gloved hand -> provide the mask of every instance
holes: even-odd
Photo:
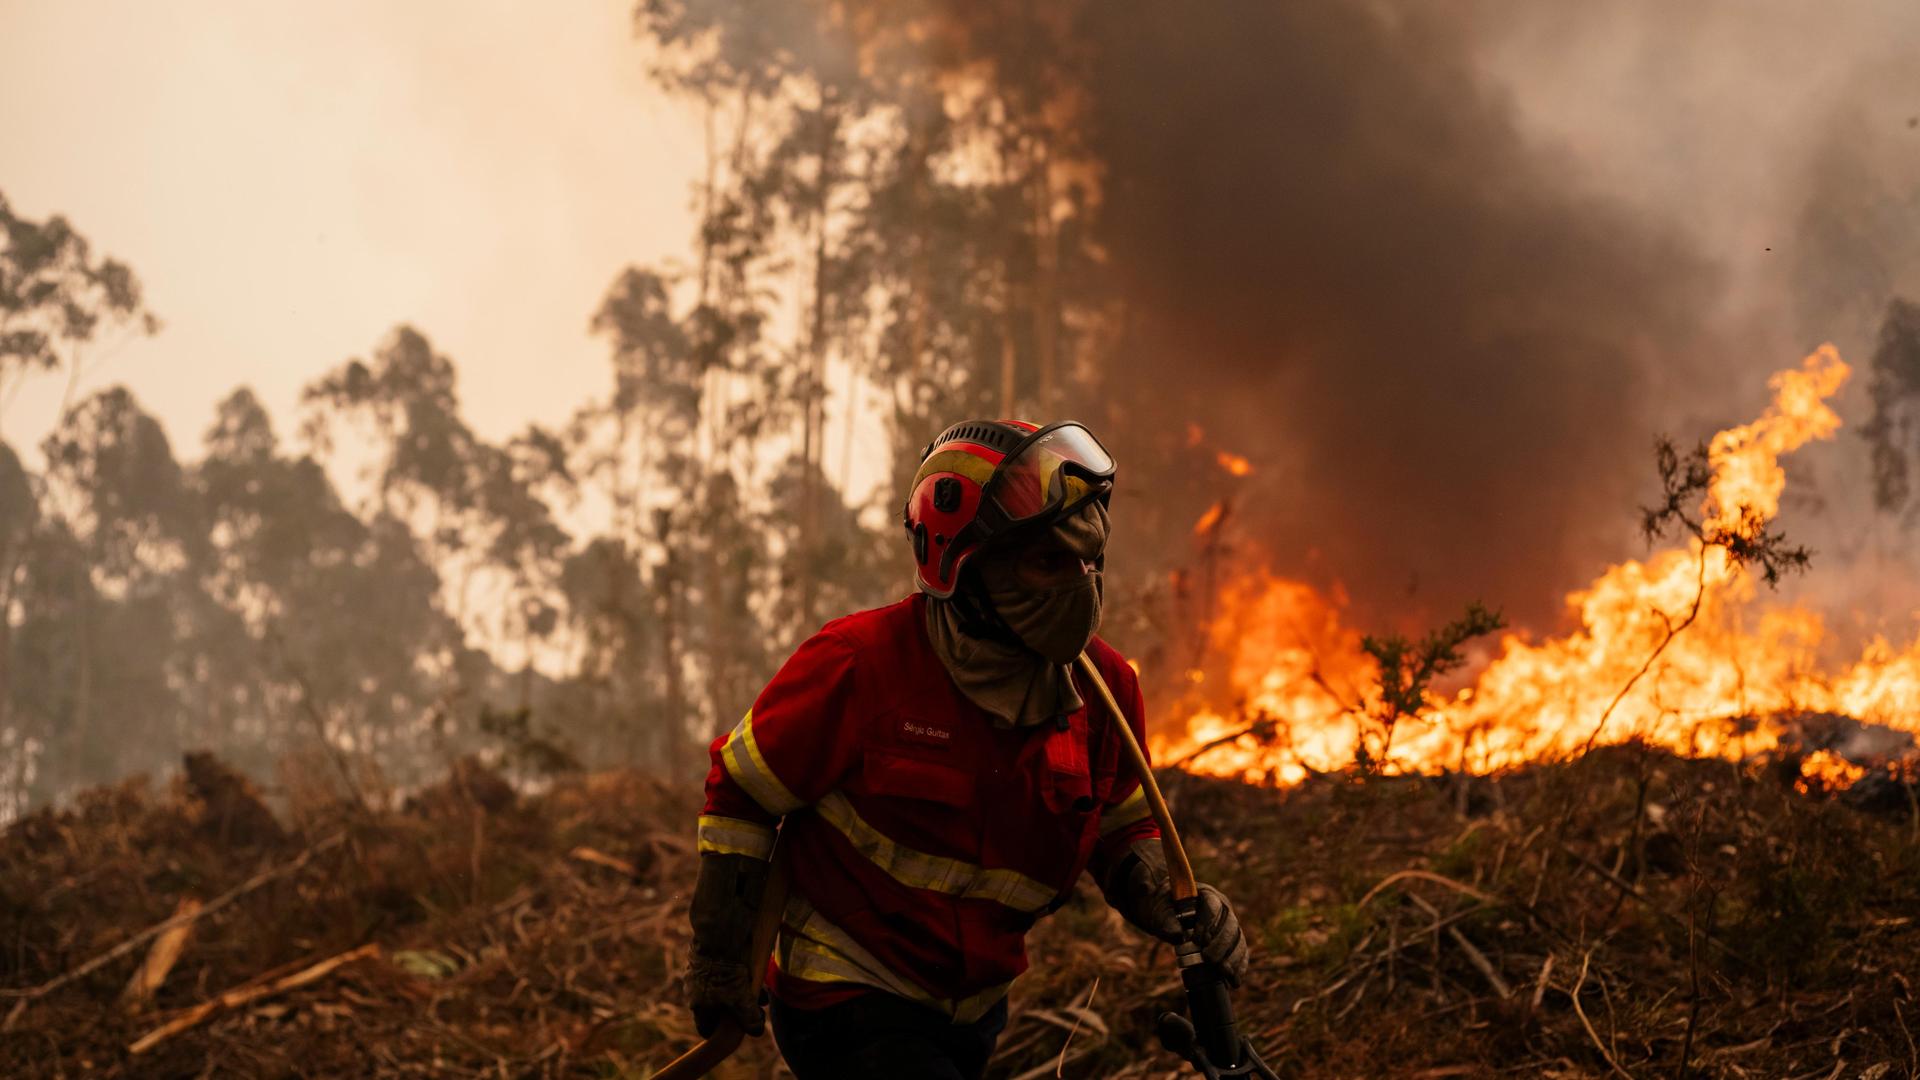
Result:
[[[1183,938],[1163,849],[1158,838],[1140,840],[1116,864],[1100,884],[1107,902],[1134,926],[1169,944],[1178,944]],[[1239,983],[1248,968],[1248,949],[1239,923],[1224,895],[1210,885],[1198,884],[1195,938],[1206,960],[1218,966],[1234,986]]]
[[[685,980],[697,1031],[703,1039],[712,1035],[724,1021],[730,1021],[752,1036],[764,1031],[764,1017],[750,965],[753,925],[769,873],[767,861],[749,856],[708,852],[700,855],[700,868],[690,908],[693,936],[692,954]]]

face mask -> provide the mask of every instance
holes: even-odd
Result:
[[[1069,585],[1047,590],[1019,589],[989,592],[989,598],[1003,621],[1026,646],[1054,664],[1069,665],[1084,649],[1099,628],[1103,596],[1102,575],[1093,571]]]

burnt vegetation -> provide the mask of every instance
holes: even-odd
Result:
[[[1257,953],[1236,1005],[1245,1027],[1284,1076],[1908,1076],[1915,1069],[1913,972],[1920,959],[1920,820],[1906,798],[1874,810],[1794,787],[1795,770],[1684,759],[1631,745],[1495,777],[1322,777],[1283,791],[1169,772],[1162,775],[1200,874],[1233,896]],[[694,1039],[677,986],[687,949],[690,792],[632,771],[570,776],[531,796],[471,761],[390,811],[362,811],[314,786],[276,820],[245,780],[205,762],[160,789],[138,779],[85,792],[70,808],[36,811],[0,836],[1,1072],[22,1076],[309,1075],[644,1076]],[[1036,930],[994,1077],[1051,1075],[1064,1053],[1066,1076],[1183,1076],[1151,1040],[1154,1017],[1180,1000],[1168,950],[1129,931],[1084,882],[1070,904]],[[737,1075],[774,1075],[766,1040],[743,1050]],[[1568,831],[1553,832],[1570,787],[1580,793]]]
[[[1671,439],[1663,437],[1656,441],[1655,460],[1662,490],[1660,501],[1641,510],[1641,530],[1650,542],[1679,530],[1697,541],[1702,551],[1711,547],[1722,548],[1735,566],[1755,566],[1768,586],[1778,585],[1784,576],[1807,570],[1813,554],[1804,546],[1789,543],[1783,534],[1770,528],[1768,518],[1751,507],[1740,507],[1731,522],[1706,522],[1697,511],[1708,495],[1713,475],[1708,445],[1701,443],[1682,453]]]
[[[1362,637],[1361,649],[1377,663],[1378,692],[1371,715],[1379,729],[1378,750],[1369,752],[1363,743],[1360,749],[1364,757],[1357,764],[1366,769],[1387,756],[1396,726],[1405,718],[1416,717],[1429,706],[1429,691],[1434,680],[1456,671],[1467,662],[1461,648],[1472,639],[1499,631],[1507,625],[1503,615],[1474,602],[1460,617],[1423,635],[1417,641],[1395,634]]]

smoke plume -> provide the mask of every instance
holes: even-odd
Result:
[[[1791,237],[1816,149],[1773,129],[1751,156],[1789,179],[1753,179],[1732,206],[1714,203],[1714,153],[1660,143],[1719,122],[1766,130],[1767,118],[1739,115],[1742,83],[1783,74],[1740,49],[1806,32],[1793,20],[1739,24],[1751,5],[1684,14],[1651,3],[1603,9],[1549,30],[1521,4],[1447,10],[1411,5],[1233,2],[1186,6],[1124,0],[1086,6],[1078,29],[1088,57],[1082,134],[1103,169],[1099,235],[1127,308],[1127,330],[1104,384],[1133,491],[1121,508],[1162,551],[1231,481],[1192,483],[1216,447],[1252,458],[1258,469],[1239,494],[1238,520],[1283,570],[1343,580],[1368,618],[1433,617],[1479,597],[1538,627],[1554,621],[1561,594],[1631,548],[1636,500],[1647,492],[1654,435],[1700,438],[1761,400],[1765,375],[1837,331],[1798,308],[1752,310],[1766,283],[1807,273],[1760,261],[1765,239]],[[1853,99],[1837,82],[1788,117],[1796,126],[1822,122]],[[1611,43],[1610,63],[1559,75],[1590,39]],[[1700,54],[1656,65],[1662,33]],[[1881,25],[1867,17],[1847,24],[1843,55]],[[1605,111],[1606,89],[1616,90],[1643,128]],[[1207,432],[1200,454],[1184,449],[1189,422]]]

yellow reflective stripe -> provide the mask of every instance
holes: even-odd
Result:
[[[920,483],[927,477],[941,473],[956,473],[984,486],[993,474],[995,467],[982,458],[965,451],[955,449],[942,451],[931,456],[918,470],[909,491],[917,490]]]
[[[974,864],[920,852],[898,844],[861,818],[844,795],[833,791],[815,807],[817,813],[843,835],[859,853],[883,872],[904,885],[964,898],[993,900],[1021,912],[1035,912],[1047,906],[1055,897],[1057,890],[1011,869],[988,869]]]
[[[895,974],[843,931],[819,915],[802,896],[792,895],[784,913],[778,964],[782,973],[813,981],[846,982],[874,986],[916,1001],[934,1005],[934,999],[917,985]]]
[[[772,828],[748,821],[715,815],[703,815],[698,818],[697,839],[697,851],[744,855],[764,860],[770,857],[776,833]]]
[[[784,914],[776,963],[782,975],[809,981],[871,986],[938,1010],[950,1016],[955,1023],[973,1023],[994,1006],[1011,989],[1011,981],[993,986],[962,999],[944,999],[933,996],[913,982],[896,974],[854,941],[851,936],[819,915],[802,896],[791,896]]]
[[[791,793],[768,766],[757,745],[753,731],[753,713],[750,708],[730,734],[722,752],[722,759],[729,775],[767,812],[776,815],[784,815],[802,807],[804,803]]]
[[[1134,791],[1117,806],[1103,814],[1098,831],[1100,836],[1105,837],[1113,832],[1131,825],[1149,816],[1150,810],[1144,794],[1144,787],[1136,787]]]
[[[1012,979],[954,1003],[951,1011],[956,1023],[971,1023],[981,1018],[998,1002],[1007,995],[1012,985]]]

